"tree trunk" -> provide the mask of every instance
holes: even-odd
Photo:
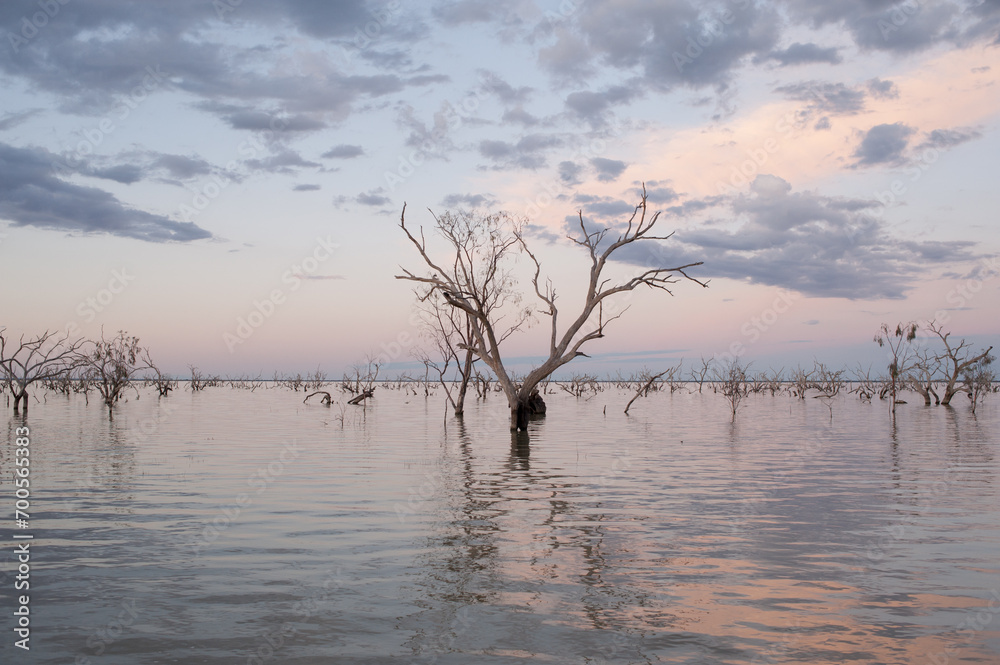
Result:
[[[939,404],[946,406],[950,405],[952,398],[960,391],[955,388],[956,379],[953,376],[949,381],[944,391],[944,395]]]
[[[466,352],[466,356],[461,374],[461,380],[455,405],[455,416],[461,416],[464,412],[464,403],[468,387],[471,379],[471,375],[474,362],[473,350],[469,349]]]

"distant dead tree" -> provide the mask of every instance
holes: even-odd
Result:
[[[192,392],[197,392],[204,389],[205,385],[203,375],[197,367],[193,365],[189,365],[190,376],[191,376],[189,384]]]
[[[160,397],[168,395],[171,390],[175,389],[177,385],[177,381],[162,373],[159,369],[154,366],[153,369],[154,375],[148,380],[156,389]]]
[[[982,402],[986,395],[993,391],[995,375],[991,365],[995,358],[989,354],[981,357],[972,365],[964,370],[963,377],[965,388],[969,395],[972,412],[976,412],[977,405]]]
[[[437,262],[431,258],[422,229],[416,237],[405,225],[405,204],[401,215],[400,227],[417,250],[431,274],[421,275],[405,269],[397,278],[422,284],[428,291],[441,293],[449,305],[463,312],[470,321],[473,339],[468,347],[493,372],[507,399],[510,410],[510,430],[526,429],[532,404],[541,401],[535,387],[554,372],[577,357],[585,355],[581,349],[586,342],[604,337],[605,327],[624,312],[605,315],[605,303],[614,295],[631,291],[642,285],[670,292],[668,287],[682,277],[704,286],[708,286],[684,272],[701,261],[668,268],[652,268],[618,284],[603,276],[607,263],[617,251],[640,241],[667,240],[670,236],[650,235],[660,213],[647,216],[647,196],[644,188],[642,196],[623,232],[613,242],[603,242],[610,229],[588,231],[579,212],[581,236],[569,239],[587,251],[592,261],[583,308],[561,333],[558,324],[557,294],[550,280],[541,285],[541,264],[524,239],[524,222],[503,213],[481,216],[465,213],[434,216],[437,230],[451,246],[448,262]],[[526,325],[532,316],[531,308],[522,308],[510,264],[518,253],[526,254],[535,266],[532,286],[542,306],[539,313],[550,318],[551,331],[548,358],[516,383],[505,366],[500,347],[505,339]]]
[[[701,393],[703,385],[707,377],[709,376],[714,356],[710,356],[707,360],[704,356],[701,356],[699,366],[693,367],[690,374],[692,381],[696,382],[698,386],[698,392]]]
[[[898,323],[894,331],[888,324],[883,323],[878,332],[874,337],[874,341],[881,347],[888,347],[891,362],[888,366],[890,383],[891,414],[895,414],[898,392],[901,382],[901,378],[911,370],[914,357],[910,344],[916,338],[917,324],[913,321],[906,323]]]
[[[665,381],[671,383],[671,393],[674,392],[674,377],[680,374],[681,368],[680,364],[653,375],[648,369],[643,369],[639,374],[634,377],[638,388],[633,396],[626,405],[624,412],[628,416],[629,410],[634,402],[639,399],[647,396],[651,392],[658,390],[657,384]]]
[[[71,341],[67,336],[57,336],[54,332],[46,331],[32,338],[25,339],[24,335],[20,336],[16,348],[7,339],[5,335],[6,328],[0,328],[0,377],[14,398],[13,410],[15,414],[19,414],[19,405],[23,403],[25,414],[28,408],[28,390],[32,383],[53,380],[66,375],[79,365],[81,349],[85,343],[84,339]]]
[[[974,356],[971,355],[970,345],[963,339],[954,347],[949,340],[951,333],[945,331],[942,324],[932,321],[927,325],[927,329],[939,337],[945,346],[945,352],[937,357],[945,364],[943,369],[947,383],[941,401],[941,405],[948,406],[956,393],[960,392],[963,388],[958,382],[965,372],[981,361],[989,357],[992,346]]]
[[[362,404],[374,395],[374,391],[382,363],[378,356],[370,354],[365,358],[364,363],[358,363],[352,366],[351,373],[344,373],[340,387],[343,392],[349,392],[354,395],[347,403],[351,405],[357,405]]]
[[[139,373],[156,369],[149,355],[148,348],[141,346],[137,337],[120,330],[112,339],[105,339],[103,332],[100,339],[92,342],[93,348],[79,355],[83,373],[88,377],[108,408],[110,417],[114,406],[129,387],[134,387],[133,382]]]
[[[721,366],[713,367],[713,381],[717,384],[719,389],[730,404],[731,416],[733,422],[742,403],[749,393],[748,375],[749,365],[742,365],[737,358]]]

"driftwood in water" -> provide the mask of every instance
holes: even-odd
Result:
[[[370,388],[364,390],[347,402],[350,405],[357,405],[361,403],[368,398],[373,397],[374,388]]]
[[[309,398],[318,394],[323,396],[320,400],[322,404],[329,406],[333,401],[330,393],[325,391],[316,391],[307,396],[303,401],[303,404],[307,402]]]

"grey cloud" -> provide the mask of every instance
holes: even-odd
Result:
[[[483,80],[482,87],[498,97],[498,99],[506,104],[522,104],[528,101],[534,90],[528,86],[523,86],[516,88],[495,73],[487,70],[480,70],[479,73]]]
[[[784,0],[794,21],[803,22],[816,28],[832,24],[841,24],[861,49],[900,52],[911,52],[929,48],[941,42],[961,39],[955,20],[962,12],[961,6],[948,0],[923,0],[909,3],[890,0]]]
[[[730,79],[731,73],[746,56],[766,54],[772,51],[780,35],[780,19],[771,7],[762,3],[730,3],[700,6],[683,2],[631,3],[627,5],[604,3],[589,5],[580,12],[579,27],[596,56],[611,65],[624,69],[642,68],[646,82],[662,89],[669,89],[681,85],[693,87],[725,85]]]
[[[772,51],[766,55],[766,59],[777,61],[782,66],[791,66],[804,64],[821,63],[838,64],[842,62],[838,48],[832,47],[825,48],[813,43],[803,43],[795,42],[785,49]]]
[[[878,78],[874,78],[867,81],[867,86],[872,96],[881,99],[894,99],[899,97],[898,87],[892,81],[884,80]]]
[[[392,202],[390,199],[380,194],[383,190],[378,188],[369,192],[363,193],[356,196],[355,201],[362,205],[373,207],[380,207],[388,205]]]
[[[583,169],[581,166],[571,161],[564,161],[559,163],[558,170],[560,180],[567,185],[571,186],[579,184],[582,182],[579,177]]]
[[[519,106],[512,109],[505,110],[501,120],[503,124],[519,124],[526,127],[534,126],[539,123],[539,119],[523,109],[524,108]]]
[[[487,22],[494,19],[498,11],[498,4],[492,0],[459,0],[439,5],[433,7],[432,14],[445,25],[454,26],[469,23]]]
[[[14,128],[27,121],[32,117],[40,113],[43,110],[35,108],[19,112],[12,112],[4,114],[0,119],[0,131],[6,131]]]
[[[484,140],[479,143],[478,149],[480,154],[492,161],[494,169],[500,169],[521,168],[535,170],[546,165],[545,151],[563,145],[563,140],[557,136],[542,134],[530,134],[521,138],[516,144],[498,140]]]
[[[132,184],[143,179],[146,171],[140,166],[133,164],[122,164],[103,168],[96,168],[82,171],[84,174],[103,179],[111,180],[123,184]]]
[[[294,186],[292,191],[298,192],[311,191],[317,191],[321,189],[321,186],[317,184],[301,184]]]
[[[282,117],[278,115],[252,111],[241,111],[230,115],[225,118],[232,128],[257,131],[294,132],[301,132],[316,131],[327,126],[320,120],[300,115],[287,117]]]
[[[631,215],[635,210],[635,205],[624,200],[607,197],[580,194],[575,197],[575,201],[580,204],[585,219],[594,217],[607,220],[625,215]],[[571,216],[566,219],[569,227],[575,229],[579,224],[579,217]]]
[[[900,164],[903,160],[903,153],[909,143],[909,138],[916,130],[902,123],[897,123],[877,125],[868,130],[853,155],[857,160],[854,166],[868,166],[878,164]]]
[[[977,139],[982,137],[982,133],[979,129],[973,128],[957,128],[953,129],[942,129],[934,130],[928,133],[926,140],[917,147],[918,150],[931,147],[945,149],[953,147],[969,141]]]
[[[877,201],[847,200],[809,192],[793,192],[790,184],[776,176],[761,175],[752,183],[750,194],[716,199],[713,207],[723,215],[728,224],[702,224],[678,230],[671,240],[659,244],[633,245],[620,257],[639,265],[677,265],[704,260],[704,265],[696,269],[699,276],[726,278],[787,288],[817,297],[839,297],[853,299],[901,298],[926,273],[927,265],[944,266],[973,260],[973,242],[918,242],[894,237],[886,226],[870,213],[879,206]],[[732,220],[742,220],[742,224],[733,230]]]
[[[598,173],[598,180],[602,182],[611,182],[617,179],[624,171],[627,167],[626,163],[619,160],[615,160],[599,157],[594,157],[590,161],[592,165]]]
[[[210,238],[212,234],[192,223],[177,222],[166,217],[130,208],[111,194],[98,188],[79,186],[56,177],[58,163],[54,156],[43,150],[17,148],[0,142],[0,218],[10,220],[14,225],[81,233],[102,233],[152,242],[176,241],[181,242]]]
[[[778,87],[774,90],[784,94],[787,98],[799,101],[811,102],[810,108],[821,113],[825,113],[837,115],[849,115],[856,114],[863,110],[866,94],[864,90],[849,87],[842,83],[807,81]]]
[[[262,159],[252,159],[246,161],[246,166],[253,171],[262,171],[270,173],[295,174],[300,168],[315,168],[323,166],[318,163],[306,160],[295,151],[285,148],[280,148],[270,155]]]
[[[321,158],[332,159],[351,159],[363,155],[364,151],[362,146],[357,145],[341,144],[332,148],[321,155]]]
[[[449,209],[460,208],[489,208],[497,205],[498,201],[490,195],[486,194],[450,194],[443,199],[442,203],[444,207]]]
[[[640,96],[640,92],[634,86],[613,86],[602,92],[584,91],[573,92],[567,96],[565,104],[568,109],[595,127],[606,125],[607,113],[613,105],[625,104]]]

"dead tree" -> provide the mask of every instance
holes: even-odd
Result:
[[[432,289],[415,292],[422,305],[421,309],[424,329],[422,334],[431,340],[437,352],[437,359],[431,357],[427,352],[421,350],[415,351],[415,357],[423,363],[428,372],[432,369],[437,373],[439,382],[444,390],[456,416],[462,416],[464,412],[464,405],[469,386],[472,380],[476,358],[471,347],[473,340],[471,321],[460,311],[450,306],[439,293]],[[458,386],[452,386],[446,378],[453,362],[458,374]]]
[[[610,229],[588,231],[579,212],[581,236],[569,240],[587,250],[592,262],[583,308],[564,330],[559,330],[556,292],[551,282],[540,285],[541,265],[524,240],[523,222],[504,215],[492,215],[477,219],[461,216],[435,217],[438,229],[451,245],[455,255],[446,263],[437,263],[430,257],[422,229],[416,238],[405,225],[405,204],[399,225],[432,272],[431,276],[422,276],[405,269],[397,278],[416,282],[442,294],[449,305],[464,312],[471,323],[473,338],[469,348],[493,372],[507,399],[511,414],[510,430],[526,429],[532,396],[538,384],[564,365],[584,354],[581,349],[587,342],[604,337],[605,327],[624,312],[605,314],[605,304],[613,295],[629,292],[642,285],[671,293],[668,286],[682,278],[707,286],[684,271],[702,263],[695,262],[669,268],[651,268],[622,283],[614,283],[603,277],[603,270],[616,251],[640,241],[665,240],[671,237],[650,235],[660,213],[647,217],[647,196],[644,188],[640,203],[636,207],[623,233],[610,243],[603,243]],[[505,323],[503,315],[520,303],[507,263],[519,250],[530,258],[535,268],[532,284],[542,307],[539,313],[550,318],[551,330],[548,357],[518,382],[514,381],[504,364],[500,346],[507,337],[527,323],[532,313],[530,309],[518,309]]]
[[[310,398],[316,395],[323,395],[320,399],[321,404],[326,406],[330,406],[333,401],[330,393],[326,391],[316,391],[306,396],[302,403],[307,403]]]
[[[666,377],[672,380],[673,376],[680,371],[680,364],[656,374],[651,374],[650,370],[644,370],[637,378],[638,388],[633,396],[627,404],[624,410],[624,414],[628,415],[629,409],[634,402],[641,397],[646,397],[650,391],[655,391],[657,382]]]
[[[995,358],[989,354],[978,360],[964,371],[963,376],[965,388],[969,396],[972,411],[974,415],[978,404],[982,402],[986,394],[992,392],[995,374],[991,366]]]
[[[915,359],[912,367],[905,378],[906,383],[914,391],[923,396],[925,405],[930,406],[932,395],[936,404],[940,404],[940,399],[933,387],[933,383],[941,368],[941,357],[924,349],[915,352]]]
[[[993,347],[991,346],[977,355],[971,356],[971,346],[964,339],[959,342],[957,346],[952,346],[949,340],[950,332],[945,332],[942,324],[931,321],[926,328],[939,337],[945,346],[945,353],[937,357],[945,364],[944,372],[947,383],[940,404],[948,407],[955,394],[962,391],[963,387],[957,383],[964,373],[978,363],[988,357]]]
[[[891,414],[895,415],[898,391],[901,383],[901,377],[905,376],[912,368],[913,354],[909,345],[916,338],[917,324],[913,321],[906,323],[898,323],[896,329],[892,330],[888,324],[883,323],[879,331],[874,337],[874,341],[881,347],[888,347],[891,362],[888,366],[890,382]]]
[[[69,374],[80,363],[80,350],[85,343],[84,339],[71,341],[67,337],[57,337],[55,333],[48,331],[27,340],[22,334],[15,349],[12,343],[9,348],[5,334],[5,327],[0,329],[0,377],[14,398],[13,410],[15,414],[19,414],[19,405],[23,403],[25,414],[28,408],[28,390],[32,383],[52,380]]]
[[[739,408],[749,393],[749,386],[747,380],[749,365],[743,366],[737,358],[721,367],[717,366],[713,369],[713,379],[718,384],[719,389],[730,404],[731,414],[731,419],[734,423]]]
[[[353,405],[358,405],[363,403],[374,395],[375,386],[382,363],[380,359],[373,355],[368,355],[364,364],[359,363],[352,366],[353,376],[345,373],[342,380],[341,388],[343,392],[349,392],[354,395],[346,404]]]
[[[120,331],[110,339],[105,339],[103,333],[100,340],[94,341],[92,350],[80,356],[83,370],[101,396],[111,415],[114,406],[130,386],[134,388],[133,381],[139,373],[150,370],[156,371],[147,348],[140,346],[138,337],[129,335],[124,331]]]
[[[714,356],[710,356],[707,360],[704,356],[701,356],[700,363],[697,368],[692,368],[690,375],[692,380],[698,384],[698,392],[701,393],[702,391],[703,384],[710,372]]]

